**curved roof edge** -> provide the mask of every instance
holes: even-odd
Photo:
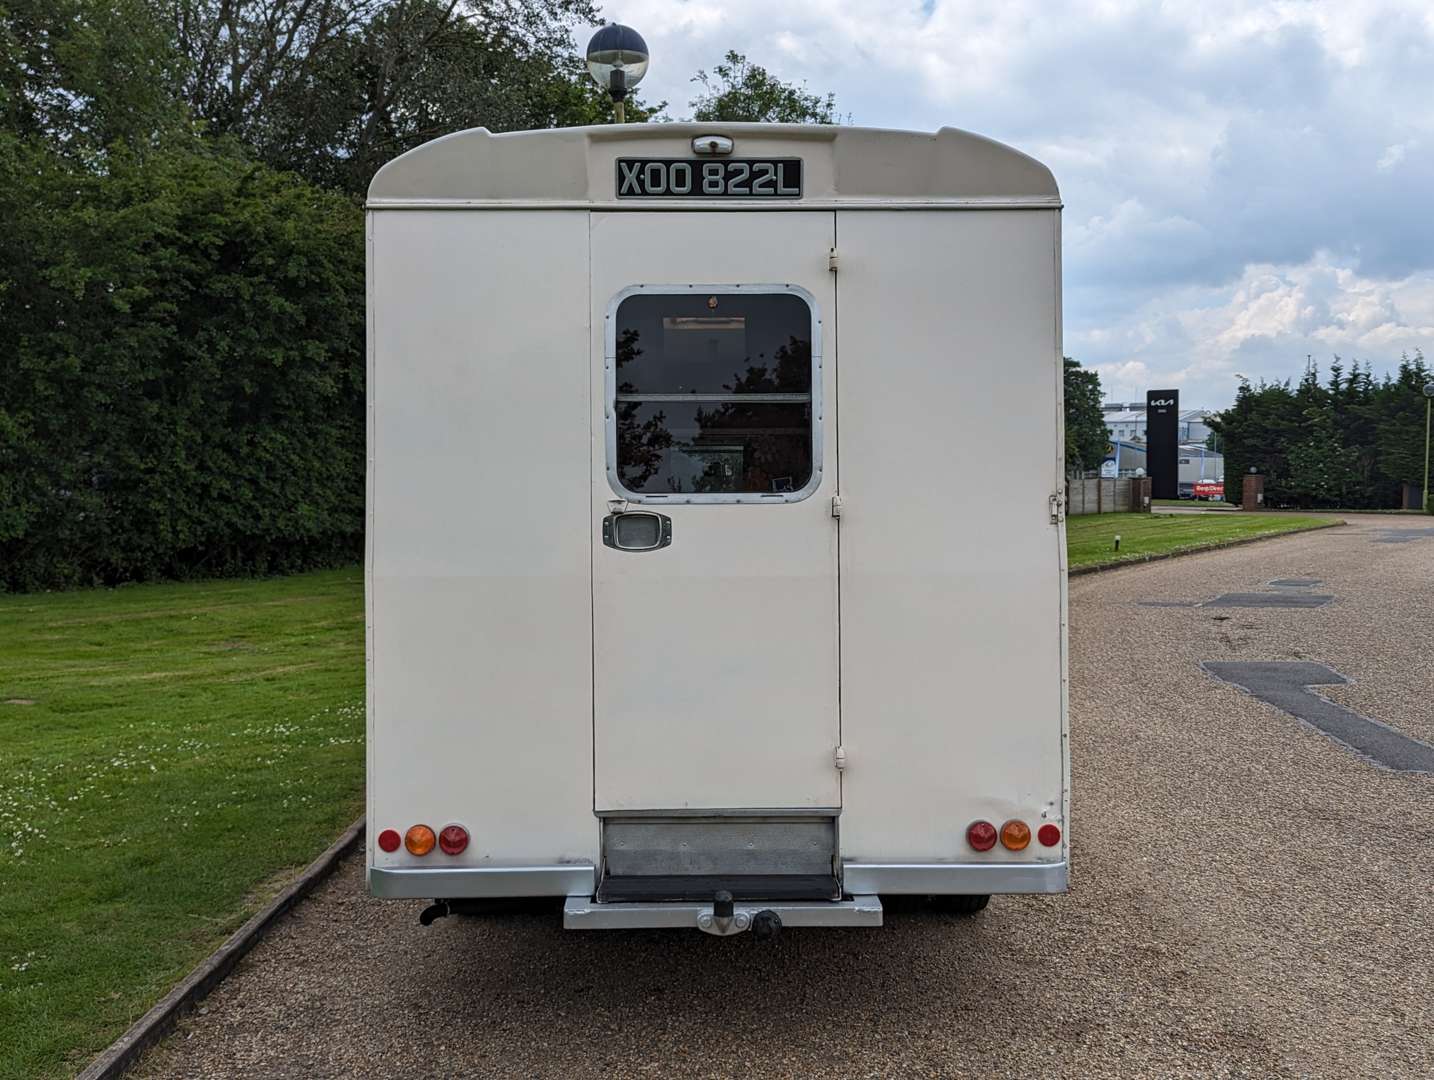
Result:
[[[700,124],[684,122],[594,126],[493,134],[483,127],[460,131],[420,145],[384,165],[373,178],[367,194],[371,205],[417,202],[611,202],[616,157],[692,157],[691,138],[705,133],[733,137],[736,157],[801,156],[807,164],[803,202],[931,201],[1020,202],[1059,205],[1059,190],[1049,169],[1034,158],[996,141],[951,127],[933,133],[820,125],[756,124]],[[722,201],[735,209],[735,199]]]

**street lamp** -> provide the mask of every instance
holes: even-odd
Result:
[[[1430,493],[1429,489],[1430,469],[1430,435],[1431,407],[1434,407],[1434,380],[1423,385],[1423,392],[1426,399],[1426,432],[1425,463],[1422,493],[1423,493],[1423,508],[1427,514],[1430,510]]]
[[[586,53],[586,63],[591,76],[598,86],[609,93],[614,103],[616,123],[625,123],[624,103],[627,96],[643,78],[649,65],[649,52],[645,41],[637,31],[625,25],[613,23],[599,29],[589,42]]]

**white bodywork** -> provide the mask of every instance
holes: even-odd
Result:
[[[370,889],[388,897],[570,896],[568,925],[589,925],[604,860],[604,821],[788,815],[835,821],[843,902],[790,906],[797,924],[879,921],[875,893],[1062,892],[1067,868],[1064,525],[1054,495],[1062,490],[1059,195],[1047,169],[1016,151],[959,131],[927,135],[839,128],[661,124],[512,134],[458,133],[405,154],[378,173],[369,194],[368,847]],[[780,497],[718,502],[642,496],[620,490],[612,468],[613,316],[624,296],[696,290],[717,305],[738,289],[799,295],[813,312],[811,412],[816,430],[811,482]],[[733,137],[738,157],[803,159],[804,196],[786,202],[616,199],[616,157],[692,158],[691,138],[712,132]],[[603,544],[604,518],[620,509],[655,509],[670,519],[671,545],[637,554]],[[380,851],[375,836],[416,824],[464,826],[472,839],[460,856]],[[974,852],[965,831],[974,820],[1059,825],[1058,845]],[[687,908],[647,906],[605,925],[685,925]],[[1002,469],[972,486],[972,464],[999,444]]]

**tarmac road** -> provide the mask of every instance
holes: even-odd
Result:
[[[421,903],[376,902],[363,895],[361,856],[301,905],[179,1031],[141,1063],[142,1077],[710,1076],[1431,1077],[1434,1065],[1434,775],[1387,771],[1200,668],[1203,661],[1289,660],[1322,662],[1354,681],[1322,695],[1434,743],[1434,535],[1429,518],[1366,516],[1334,529],[1072,580],[1073,885],[1066,897],[998,897],[976,918],[898,911],[881,930],[787,931],[774,945],[689,932],[562,932],[556,917],[448,918],[425,930],[416,922]],[[1329,605],[1297,608],[1142,606],[1141,601],[1204,600],[1221,593],[1270,591],[1270,579],[1316,577]]]

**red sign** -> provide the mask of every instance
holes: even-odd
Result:
[[[1213,498],[1224,499],[1224,484],[1217,482],[1198,482],[1194,484],[1193,493],[1196,498]]]

